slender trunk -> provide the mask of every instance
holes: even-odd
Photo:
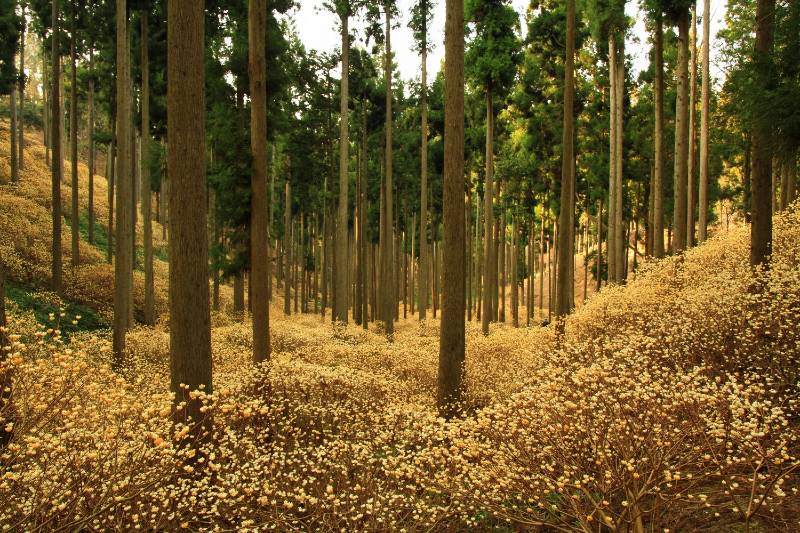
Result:
[[[563,317],[572,311],[573,302],[570,296],[570,286],[574,285],[573,278],[570,267],[573,259],[574,239],[572,216],[575,206],[574,181],[572,177],[574,144],[573,131],[574,67],[575,0],[567,0],[567,26],[564,88],[562,154],[562,164],[559,225],[560,229],[558,247],[559,257],[558,261],[556,314]]]
[[[61,155],[61,118],[59,83],[60,76],[59,13],[59,0],[52,0],[52,23],[53,27],[52,50],[52,61],[53,69],[52,74],[51,113],[52,117],[51,124],[52,128],[51,139],[52,149],[51,166],[52,172],[51,187],[52,209],[52,246],[51,255],[52,261],[51,272],[52,290],[57,293],[61,292],[62,282],[61,215],[61,194],[60,190],[63,171]],[[120,2],[124,0],[116,0]]]
[[[602,256],[602,221],[603,199],[601,198],[598,203],[598,211],[596,224],[597,226],[597,242],[596,265],[596,291],[600,292],[602,280],[603,265]]]
[[[539,318],[541,318],[543,311],[544,280],[545,265],[544,258],[546,248],[544,226],[544,216],[541,221],[541,228],[539,250],[539,260],[540,264],[539,273]]]
[[[115,176],[116,182],[116,237],[113,342],[115,367],[120,368],[125,362],[125,335],[130,322],[130,305],[131,291],[130,280],[132,264],[131,217],[130,209],[131,201],[130,130],[131,110],[128,98],[129,94],[128,25],[127,9],[125,0],[117,0],[116,30],[117,34],[116,60],[117,66],[117,107],[116,114],[117,166]]]
[[[664,123],[663,111],[664,107],[663,45],[663,24],[662,17],[659,13],[656,17],[655,33],[654,37],[655,43],[655,110],[654,143],[654,157],[655,161],[653,185],[654,189],[653,196],[653,238],[652,253],[657,258],[664,257],[664,222],[663,199],[664,149],[664,141],[663,137]]]
[[[140,161],[141,183],[141,203],[143,230],[144,264],[144,323],[151,325],[155,323],[155,305],[153,259],[151,202],[152,198],[149,149],[151,141],[150,134],[150,106],[148,22],[148,14],[149,6],[145,4],[141,14],[141,91],[140,95],[141,105],[141,138]]]
[[[291,313],[291,296],[290,292],[291,288],[290,276],[291,262],[291,235],[292,231],[291,218],[291,187],[288,178],[285,183],[284,218],[283,261],[284,259],[284,314],[288,317]],[[324,303],[323,305],[323,313],[324,311]]]
[[[108,198],[107,196],[108,208],[107,239],[107,262],[110,264],[113,258],[113,251],[115,242],[114,235],[114,223],[115,183],[116,165],[115,161],[116,157],[116,119],[112,116],[110,127],[112,133],[107,152],[107,175]]]
[[[697,58],[696,35],[696,4],[693,0],[690,33],[690,63],[689,118],[688,127],[689,143],[687,169],[687,208],[686,215],[687,219],[686,238],[686,244],[687,248],[694,246],[695,228],[695,185],[694,176],[696,168],[695,164],[696,154],[696,86]]]
[[[616,283],[624,283],[627,266],[625,260],[627,247],[624,237],[625,224],[623,218],[623,199],[624,195],[623,174],[623,140],[624,110],[623,106],[625,90],[625,41],[623,33],[618,42],[618,51],[619,55],[616,65],[616,127],[617,131],[615,136],[616,148],[615,152],[616,162],[615,185],[615,223],[614,250],[617,255],[615,260],[616,270]]]
[[[79,240],[80,236],[79,227],[79,186],[77,152],[77,67],[76,40],[76,27],[75,20],[77,15],[74,0],[72,4],[72,26],[70,44],[71,79],[70,96],[70,152],[71,174],[71,263],[73,267],[79,265],[80,261]]]
[[[366,235],[367,222],[366,217],[368,212],[367,207],[367,139],[368,141],[366,106],[366,98],[362,97],[361,103],[362,105],[362,126],[361,149],[362,156],[360,162],[361,168],[360,177],[361,183],[359,201],[359,211],[361,215],[359,218],[359,230],[360,238],[359,243],[361,254],[362,265],[359,283],[362,285],[362,325],[365,330],[368,329],[367,274],[366,262],[368,261],[368,251]]]
[[[421,98],[420,102],[421,112],[421,190],[420,194],[421,208],[420,214],[419,241],[420,252],[419,265],[420,272],[419,279],[419,321],[425,320],[428,302],[428,268],[427,255],[424,251],[428,246],[428,169],[427,154],[428,136],[427,113],[427,70],[426,66],[427,56],[427,48],[423,46],[422,55],[422,61]]]
[[[501,207],[501,211],[498,243],[499,251],[498,265],[500,270],[498,275],[499,285],[499,295],[498,318],[500,322],[505,322],[506,316],[506,297],[507,275],[507,259],[506,255],[507,241],[506,233],[507,227],[506,211],[505,207]],[[498,204],[503,205],[501,200]],[[501,191],[498,195],[502,195]]]
[[[464,68],[463,64],[464,46],[463,0],[446,0],[445,74],[445,153],[443,193],[444,240],[443,284],[444,288],[440,340],[437,402],[440,414],[446,418],[454,416],[459,412],[463,391],[465,352],[465,247],[464,188]]]
[[[583,244],[584,252],[584,270],[583,293],[582,303],[587,302],[588,284],[588,275],[589,265],[588,261],[589,249],[589,226],[591,221],[589,212],[588,199],[585,209],[585,214],[586,224],[584,228],[584,240]]]
[[[392,66],[391,61],[391,43],[390,10],[385,11],[385,58],[386,108],[385,143],[385,159],[384,204],[385,210],[384,223],[385,227],[384,238],[381,243],[381,265],[383,292],[382,299],[383,317],[386,335],[391,339],[394,329],[394,316],[395,312],[394,299],[395,286],[394,281],[392,252],[393,236],[392,223],[393,219],[392,152],[392,98],[391,75]]]
[[[250,85],[251,109],[251,148],[252,156],[250,234],[250,277],[253,344],[253,361],[257,364],[270,359],[269,302],[270,256],[269,247],[269,199],[267,195],[267,121],[266,100],[267,96],[265,44],[267,11],[266,3],[259,0],[248,0],[248,26],[249,60],[248,69]]]
[[[201,2],[168,2],[168,96],[168,168],[172,189],[170,196],[170,237],[176,245],[171,249],[169,275],[171,383],[176,402],[187,402],[185,411],[178,410],[176,418],[184,421],[183,415],[201,423],[195,429],[196,442],[209,439],[201,432],[210,430],[211,418],[202,412],[202,399],[189,394],[200,388],[207,394],[213,394],[208,283],[208,244],[206,226],[206,190],[204,72],[203,68],[204,46],[204,10]]]
[[[348,133],[348,98],[349,52],[348,13],[341,16],[341,33],[342,69],[340,95],[340,141],[338,211],[337,229],[335,243],[336,263],[338,267],[334,284],[335,294],[334,319],[346,323],[348,319],[347,277],[348,235],[348,155],[349,142]]]
[[[18,183],[19,179],[18,159],[17,140],[17,96],[16,98],[17,90],[13,86],[10,93],[10,111],[11,115],[9,137],[10,135],[10,154],[11,176],[12,183]]]
[[[43,99],[42,115],[44,131],[45,159],[47,166],[51,165],[52,130],[50,116],[50,111],[52,107],[51,82],[48,77],[49,68],[47,62],[47,51],[42,40],[41,52],[42,62],[42,101]]]
[[[26,79],[24,62],[25,54],[26,13],[25,4],[20,1],[22,13],[20,36],[20,47],[19,52],[20,58],[18,87],[19,89],[19,105],[20,111],[18,119],[17,130],[18,139],[17,146],[18,151],[17,166],[20,171],[24,169],[24,148],[25,144],[24,135],[24,96]]]
[[[617,87],[616,64],[617,60],[616,49],[616,40],[614,34],[610,33],[608,39],[609,87],[609,102],[610,118],[609,141],[609,195],[607,233],[608,282],[617,283],[616,275],[617,271],[616,266],[617,255],[616,250],[616,198],[617,194],[616,185],[617,144],[616,140],[617,132]]]
[[[489,334],[489,324],[493,317],[493,291],[496,297],[496,291],[492,290],[496,284],[494,275],[495,271],[494,265],[495,261],[494,253],[493,232],[494,215],[493,210],[493,169],[494,165],[493,154],[493,139],[494,121],[492,89],[490,84],[486,89],[486,122],[487,120],[485,161],[486,167],[486,176],[484,188],[484,273],[482,331],[485,336]]]
[[[90,75],[88,83],[88,173],[88,241],[91,246],[95,243],[94,230],[95,223],[94,200],[95,151],[94,138],[94,87],[93,54],[93,48],[90,46],[89,55],[89,65]]]
[[[519,244],[517,222],[516,217],[512,216],[512,241],[510,258],[511,264],[511,310],[513,327],[519,328],[519,317],[518,313],[519,309],[518,272],[518,246]]]
[[[675,196],[673,220],[673,253],[680,253],[686,249],[687,221],[686,215],[687,209],[688,151],[688,139],[689,135],[688,124],[688,91],[689,13],[687,9],[680,17],[678,24],[679,35],[678,42],[677,87],[675,131],[674,180]]]

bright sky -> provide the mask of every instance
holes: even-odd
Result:
[[[307,48],[330,52],[338,48],[340,40],[337,30],[338,21],[336,16],[322,9],[322,0],[299,0],[299,8],[294,16],[300,38]],[[413,47],[413,38],[408,25],[411,7],[415,0],[398,0],[400,15],[399,26],[392,32],[392,43],[395,59],[403,79],[418,79],[420,75],[420,60]],[[633,31],[626,44],[626,52],[633,57],[634,69],[638,72],[647,66],[649,45],[644,26],[644,18],[638,8],[638,2],[628,1],[627,12],[635,21]],[[444,16],[445,0],[435,0],[434,18],[430,29],[431,41],[436,46],[428,58],[429,80],[437,73],[444,54]],[[726,0],[711,0],[711,28],[712,38],[723,25],[726,6]],[[530,0],[512,0],[512,4],[520,15],[522,31],[525,32],[524,15]],[[716,52],[712,39],[711,60],[711,76],[716,79],[721,76],[719,69],[714,67]],[[350,22],[361,38],[363,25],[360,20]],[[702,26],[698,23],[698,48],[702,37]],[[702,1],[700,3],[698,15],[702,15]]]

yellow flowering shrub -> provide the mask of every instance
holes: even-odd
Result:
[[[284,317],[278,290],[271,311],[272,361],[259,367],[251,364],[251,326],[224,313],[213,313],[214,389],[186,393],[202,399],[210,434],[196,451],[182,443],[197,436],[193,426],[172,423],[184,406],[170,403],[168,316],[154,328],[136,328],[128,334],[127,364],[118,372],[111,371],[108,335],[81,333],[62,340],[57,329],[41,330],[30,315],[14,309],[8,329],[12,342],[0,372],[11,379],[11,400],[0,412],[12,441],[0,453],[0,527],[9,530],[301,530],[390,531],[539,530],[588,531],[797,530],[800,526],[797,389],[800,351],[800,204],[775,218],[775,251],[770,270],[753,273],[748,265],[748,228],[737,227],[678,257],[646,262],[626,287],[606,287],[566,321],[566,335],[558,337],[553,327],[514,328],[497,323],[485,338],[476,323],[467,324],[465,417],[448,422],[438,418],[435,406],[439,322],[399,321],[392,343],[372,327],[368,332],[353,324],[335,326],[313,314]],[[41,258],[19,255],[21,273],[34,272],[47,253]]]

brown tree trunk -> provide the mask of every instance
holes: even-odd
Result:
[[[760,265],[767,266],[772,250],[772,210],[770,188],[772,177],[772,135],[771,124],[762,118],[755,123],[752,134],[752,211],[750,263],[754,266]],[[754,54],[755,62],[755,82],[757,86],[768,90],[774,86],[769,57],[773,49],[775,0],[757,0],[756,11],[756,33]]]
[[[573,258],[574,236],[572,216],[575,206],[574,181],[572,175],[573,169],[574,137],[573,139],[574,61],[575,5],[575,0],[567,0],[567,29],[566,42],[563,115],[562,162],[559,224],[558,263],[556,305],[556,315],[563,317],[572,311],[571,287],[574,283],[571,268]],[[559,327],[563,328],[563,321]]]
[[[70,153],[71,175],[71,263],[73,267],[79,265],[80,261],[79,241],[80,237],[79,226],[79,186],[77,152],[77,66],[76,43],[76,25],[75,20],[77,16],[74,0],[71,5],[72,25],[70,43],[71,82],[70,93]]]
[[[140,97],[141,105],[141,138],[140,161],[141,183],[141,205],[143,229],[144,264],[144,323],[150,325],[156,324],[155,304],[153,258],[151,202],[152,198],[149,151],[151,141],[150,132],[150,104],[148,22],[149,3],[145,3],[141,15],[141,93]]]
[[[90,45],[89,56],[89,72],[90,70],[88,85],[88,142],[89,144],[88,151],[88,242],[91,246],[95,243],[94,230],[95,221],[94,206],[94,186],[95,164],[94,125],[94,81],[93,58],[93,49]]]
[[[249,74],[251,105],[251,150],[252,154],[250,236],[250,275],[253,342],[253,361],[257,364],[270,359],[269,310],[268,284],[270,275],[269,230],[269,200],[267,196],[267,120],[266,101],[267,95],[265,42],[267,9],[266,2],[259,0],[249,0],[248,11]]]
[[[691,7],[691,26],[689,34],[690,40],[690,63],[689,118],[688,127],[689,143],[687,169],[687,207],[686,216],[687,220],[686,237],[686,244],[687,248],[694,246],[695,230],[695,185],[694,176],[696,168],[695,162],[697,141],[696,134],[696,84],[697,58],[696,35],[696,5],[694,1]]]
[[[117,108],[116,112],[117,126],[116,138],[117,142],[116,197],[117,210],[116,223],[115,287],[114,296],[114,364],[119,369],[125,362],[125,335],[131,321],[131,281],[133,261],[132,252],[132,243],[133,221],[131,211],[132,204],[131,131],[130,78],[128,23],[126,0],[117,0],[116,30],[117,34]],[[205,159],[205,154],[201,153],[201,158]],[[205,218],[201,224],[205,228]],[[205,191],[205,183],[201,186]]]
[[[443,292],[440,340],[437,402],[440,414],[446,418],[453,417],[460,411],[462,401],[465,354],[465,253],[464,175],[464,70],[463,62],[464,42],[463,0],[446,0],[445,57],[445,129],[443,201],[444,233]]]
[[[20,34],[20,45],[19,52],[20,58],[18,87],[19,89],[19,105],[20,111],[18,119],[17,130],[18,139],[17,146],[18,153],[17,162],[18,171],[24,170],[24,148],[25,144],[24,135],[24,117],[25,85],[26,79],[24,67],[26,22],[26,11],[25,4],[20,2],[22,14]]]
[[[116,157],[116,118],[112,117],[110,125],[110,129],[112,133],[110,142],[107,151],[107,170],[106,175],[107,179],[108,195],[107,199],[108,205],[107,241],[106,259],[109,264],[112,263],[115,242],[114,235],[114,221],[115,185],[116,165],[115,161]]]
[[[625,38],[622,34],[618,43],[618,50],[619,56],[616,63],[616,90],[615,95],[616,117],[616,132],[615,139],[616,145],[615,156],[616,160],[615,179],[615,208],[614,213],[615,221],[614,250],[617,255],[615,260],[616,270],[615,278],[617,283],[621,283],[625,281],[626,264],[625,260],[627,247],[624,237],[625,224],[623,218],[623,199],[624,195],[623,176],[623,137],[624,111],[623,107],[625,88]]]
[[[17,105],[16,88],[12,87],[10,94],[10,113],[11,115],[9,135],[10,139],[10,155],[11,177],[12,183],[18,183],[19,179],[18,159],[17,140]]]
[[[676,116],[675,123],[675,156],[674,180],[675,196],[673,222],[673,253],[680,253],[686,249],[687,221],[686,215],[687,209],[688,153],[688,140],[689,136],[688,123],[688,91],[689,13],[687,9],[680,17],[678,23],[679,34],[678,43]]]
[[[494,120],[492,92],[491,84],[486,89],[486,119],[487,123],[486,136],[486,151],[485,155],[486,173],[484,188],[484,251],[483,264],[484,274],[482,310],[482,334],[489,335],[489,324],[493,317],[493,301],[497,292],[493,290],[496,284],[495,277],[495,262],[493,236],[494,215],[493,210],[493,171],[494,167],[493,152],[493,142]]]
[[[52,218],[51,282],[53,291],[59,294],[62,284],[61,207],[61,194],[60,189],[63,172],[61,153],[61,117],[59,82],[61,76],[60,72],[59,17],[59,0],[52,0],[52,21],[53,29],[52,48],[52,61],[53,69],[52,73],[51,112],[52,118],[51,122],[52,130],[51,136],[52,152],[51,162],[52,176],[51,182]]]
[[[419,264],[419,320],[423,321],[426,317],[428,298],[428,260],[426,252],[428,245],[428,159],[427,149],[428,141],[427,106],[427,70],[426,66],[427,56],[426,46],[423,46],[421,56],[422,60],[421,65],[422,70],[420,107],[421,111],[421,186],[420,197],[421,205],[419,233],[419,247],[420,251]]]
[[[176,402],[186,401],[185,415],[195,423],[205,421],[197,429],[211,430],[210,420],[201,411],[202,401],[189,396],[190,392],[202,388],[207,395],[212,393],[212,370],[208,281],[208,244],[206,226],[205,106],[204,97],[204,2],[200,0],[168,3],[168,80],[168,170],[172,184],[170,199],[170,234],[171,240],[169,280],[171,387]]]
[[[664,152],[664,141],[663,137],[664,123],[663,111],[664,107],[663,45],[663,25],[662,16],[657,14],[654,34],[655,46],[655,85],[654,89],[655,109],[654,144],[654,155],[655,163],[653,184],[654,188],[653,197],[653,239],[652,252],[655,257],[660,258],[664,256],[664,227],[663,194]]]
[[[386,103],[385,150],[384,203],[385,211],[384,222],[385,228],[384,237],[381,243],[382,300],[383,316],[386,334],[390,339],[393,335],[395,310],[394,299],[395,287],[393,269],[393,230],[392,226],[393,218],[392,151],[392,97],[391,76],[392,66],[390,12],[387,8],[385,15],[385,65]]]
[[[291,215],[291,186],[288,177],[285,183],[284,224],[283,255],[284,267],[283,271],[284,277],[284,315],[289,316],[291,313],[291,254],[291,236],[292,232]],[[323,305],[323,314],[324,312],[324,303]]]
[[[616,275],[616,262],[617,258],[616,247],[616,197],[618,193],[616,187],[617,141],[616,143],[617,129],[617,81],[616,70],[617,54],[616,38],[613,33],[609,33],[608,40],[609,60],[609,102],[610,118],[609,141],[609,195],[607,231],[608,282],[617,282]]]
[[[336,295],[333,315],[335,320],[346,323],[348,319],[348,288],[347,279],[348,270],[346,266],[348,262],[348,155],[349,142],[348,121],[348,97],[349,51],[348,12],[341,16],[342,73],[340,84],[340,111],[339,176],[338,217],[336,231],[335,247],[337,270],[334,288]]]

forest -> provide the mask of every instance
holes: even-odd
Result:
[[[0,531],[364,531],[763,532],[800,530],[800,204],[797,189],[800,140],[800,1],[779,0],[0,0]]]

